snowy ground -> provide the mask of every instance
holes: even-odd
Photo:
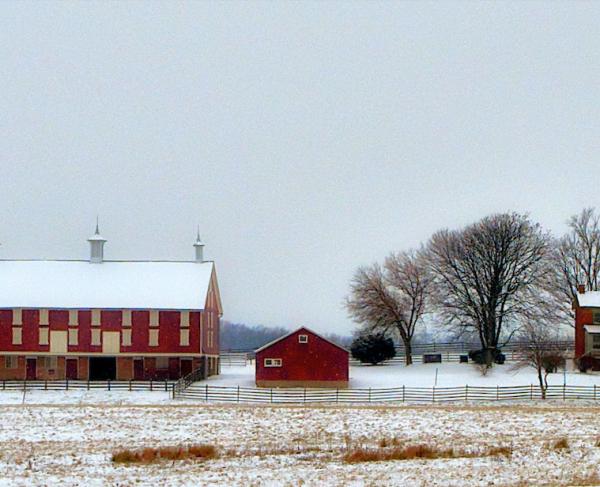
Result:
[[[596,485],[588,479],[599,472],[600,449],[597,445],[600,433],[600,408],[555,404],[551,407],[505,406],[497,407],[456,406],[354,407],[273,407],[204,405],[102,406],[59,405],[51,406],[0,406],[3,421],[0,431],[0,485],[63,485],[67,486],[134,485],[189,485],[250,486],[254,485],[363,486],[474,486],[583,485]],[[465,448],[474,451],[493,446],[503,446],[513,449],[510,457],[416,460],[347,464],[341,460],[346,445],[361,445],[374,448],[384,436],[410,444],[425,443],[431,446]],[[136,466],[114,465],[110,457],[115,449],[193,444],[210,442],[226,454],[222,458],[208,461],[178,461]],[[564,436],[571,446],[565,450],[554,450],[550,445]]]
[[[512,364],[498,365],[494,366],[484,378],[474,365],[468,364],[447,363],[443,364],[415,364],[408,367],[401,365],[355,366],[350,368],[350,388],[388,388],[405,386],[410,387],[431,387],[435,385],[439,387],[470,386],[504,386],[537,385],[538,380],[534,369],[525,369],[517,371],[511,370]],[[210,385],[254,387],[254,364],[249,364],[245,367],[241,366],[222,367],[220,376],[210,377],[205,383]],[[594,373],[583,374],[572,370],[567,372],[566,376],[561,372],[549,375],[549,383],[562,385],[566,377],[566,385],[600,385],[600,374]]]

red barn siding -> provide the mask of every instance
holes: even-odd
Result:
[[[348,352],[304,328],[300,328],[288,336],[257,352],[256,357],[256,382],[258,386],[267,387],[347,387],[349,378],[349,356]],[[265,358],[277,358],[282,360],[282,367],[264,367]],[[308,335],[308,343],[299,343],[298,338],[302,334]]]
[[[584,326],[593,324],[593,308],[584,308],[576,307],[575,312],[575,357],[580,357],[585,354],[585,333]]]

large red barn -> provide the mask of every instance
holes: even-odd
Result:
[[[97,233],[90,238],[91,250],[90,260],[0,260],[0,380],[105,379],[127,380],[176,379],[200,368],[207,377],[219,372],[219,322],[222,311],[214,263],[203,260],[203,245],[198,235],[195,261],[110,261],[103,258],[104,239]]]
[[[579,359],[586,357],[585,362],[596,370],[600,370],[600,291],[590,291],[586,292],[584,286],[580,284],[574,305],[575,315],[575,358]]]
[[[349,352],[338,345],[326,339],[305,327],[302,327],[262,347],[256,351],[256,384],[260,387],[295,387],[344,388],[348,387],[349,375]]]

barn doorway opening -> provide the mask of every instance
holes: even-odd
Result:
[[[89,362],[89,376],[90,380],[116,380],[116,357],[90,357]]]

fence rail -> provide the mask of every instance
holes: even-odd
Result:
[[[171,391],[176,381],[165,380],[161,381],[91,381],[75,380],[53,380],[45,381],[41,380],[29,381],[0,381],[0,390],[26,391],[45,390],[103,390],[148,391],[167,392]]]
[[[212,386],[195,384],[174,394],[175,398],[192,399],[208,402],[288,404],[311,404],[324,403],[347,404],[400,402],[413,403],[443,403],[472,401],[477,402],[487,402],[521,400],[538,400],[543,399],[538,385],[483,387],[472,386],[452,387],[434,387],[430,388],[406,387],[379,389],[372,388],[368,389],[261,389],[257,388]],[[552,385],[547,388],[546,398],[557,400],[588,400],[595,401],[600,399],[600,389],[595,386]]]

